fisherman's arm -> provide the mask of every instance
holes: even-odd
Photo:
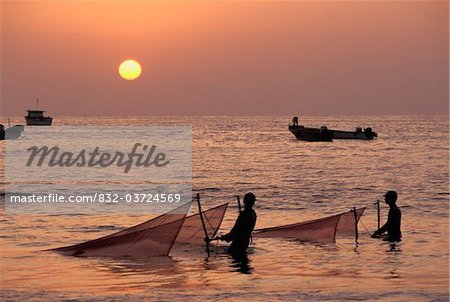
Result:
[[[389,226],[393,220],[393,214],[389,210],[388,218],[387,222],[381,227],[377,230],[370,236],[373,238],[375,238],[388,231],[389,227]]]
[[[228,234],[223,235],[218,237],[218,239],[229,242],[233,240],[240,231],[241,231],[244,218],[243,218],[242,214],[240,214],[233,227]]]
[[[379,236],[385,232],[387,231],[388,227],[389,221],[387,222],[381,227],[377,230],[370,236],[373,238],[375,238]]]

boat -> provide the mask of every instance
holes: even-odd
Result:
[[[370,127],[364,129],[364,131],[363,132],[362,128],[358,127],[357,129],[356,127],[356,131],[349,131],[333,130],[329,130],[332,134],[333,139],[356,139],[367,140],[371,140],[377,137],[377,133],[373,131]]]
[[[34,125],[35,126],[51,126],[52,124],[52,118],[48,116],[47,117],[43,116],[45,111],[39,110],[38,109],[38,99],[36,102],[36,110],[27,110],[28,114],[25,118],[26,122],[28,126]]]
[[[28,126],[34,125],[35,126],[51,126],[52,124],[52,118],[50,117],[46,117],[42,114],[46,111],[36,110],[27,110],[28,114],[25,118],[26,122]]]
[[[350,139],[371,140],[377,137],[377,133],[373,131],[370,127],[364,129],[357,127],[355,131],[345,131],[329,129],[325,126],[321,126],[320,128],[315,128],[307,127],[298,124],[298,117],[293,117],[293,124],[289,126],[289,131],[291,131],[297,139],[301,140],[310,141],[331,141],[334,139]]]
[[[5,129],[4,125],[1,125],[0,123],[0,140],[6,140],[4,139],[10,140],[19,138],[24,130],[24,126],[22,125],[15,125],[6,129]]]
[[[333,134],[326,127],[316,128],[311,128],[305,127],[302,125],[289,125],[289,131],[299,140],[301,140],[313,142],[331,142],[333,138]]]

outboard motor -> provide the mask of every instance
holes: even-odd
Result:
[[[373,136],[372,128],[368,127],[367,129],[366,127],[364,131],[366,138],[372,139],[370,138],[373,138],[374,134]]]

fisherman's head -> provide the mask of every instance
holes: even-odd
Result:
[[[386,204],[391,205],[395,204],[397,200],[397,193],[395,191],[389,190],[391,191],[386,191],[388,192],[384,195]]]
[[[252,208],[255,203],[256,198],[254,194],[250,192],[244,196],[244,204],[245,208],[250,209]]]

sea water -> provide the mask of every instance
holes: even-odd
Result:
[[[340,300],[449,301],[449,131],[448,116],[388,116],[300,117],[300,124],[318,127],[324,125],[334,129],[352,130],[356,127],[372,127],[379,135],[374,141],[336,140],[332,142],[299,142],[287,129],[291,116],[233,117],[55,117],[52,130],[57,131],[61,125],[172,125],[191,125],[193,137],[193,191],[201,196],[203,207],[209,208],[227,201],[230,205],[219,233],[227,233],[237,216],[236,196],[250,191],[256,194],[257,228],[293,223],[326,216],[349,210],[353,207],[368,206],[359,225],[359,244],[355,245],[354,238],[338,238],[335,244],[313,244],[280,239],[254,239],[246,262],[236,262],[224,253],[222,244],[211,246],[211,255],[208,259],[203,249],[190,249],[174,246],[169,257],[137,258],[66,257],[42,250],[76,243],[106,235],[149,219],[148,213],[133,215],[118,214],[96,215],[63,213],[51,215],[11,215],[3,207],[0,222],[0,270],[1,299],[14,301],[83,300],[108,301],[112,299],[128,301],[166,300],[170,301],[201,300]],[[370,238],[369,233],[376,229],[377,219],[375,202],[380,199],[382,223],[386,220],[388,208],[383,202],[383,193],[392,189],[399,193],[398,204],[402,212],[403,241],[396,244]],[[11,124],[24,124],[21,118],[13,118]]]

